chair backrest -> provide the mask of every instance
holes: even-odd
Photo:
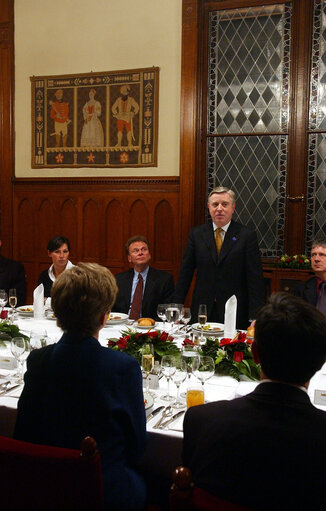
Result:
[[[0,436],[0,508],[7,511],[29,510],[34,511],[49,510],[53,511],[80,510],[102,511],[104,508],[102,478],[100,456],[96,448],[96,443],[93,438],[87,437],[82,441],[81,450],[63,448],[34,444]]]
[[[248,508],[223,500],[216,496],[202,489],[195,486],[192,480],[191,470],[183,466],[179,466],[174,471],[172,477],[173,482],[170,493],[170,511],[253,511]]]

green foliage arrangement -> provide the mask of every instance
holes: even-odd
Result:
[[[284,254],[277,259],[276,264],[277,267],[285,268],[302,269],[311,269],[311,265],[310,260],[306,255],[296,255],[290,256],[286,254]]]
[[[160,361],[163,355],[178,355],[181,351],[173,341],[173,337],[164,331],[154,330],[149,330],[144,333],[140,333],[131,329],[126,329],[128,330],[122,331],[122,335],[119,339],[113,338],[108,339],[108,347],[115,350],[124,352],[136,358],[141,363],[141,350],[143,345],[150,342],[154,345],[154,359]]]

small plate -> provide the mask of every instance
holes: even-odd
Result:
[[[17,307],[16,310],[20,315],[24,316],[29,317],[33,316],[33,306],[31,305],[24,305],[26,306]]]
[[[116,312],[112,312],[114,313],[110,313],[110,315],[107,321],[106,326],[116,325],[117,324],[121,324],[125,322],[128,318],[128,314]]]
[[[136,320],[133,326],[134,327],[135,327],[142,330],[149,330],[154,329],[157,323],[156,322],[152,325],[138,325],[137,321]]]
[[[150,411],[154,404],[154,399],[152,395],[147,393],[144,393],[144,402],[146,413],[146,414],[150,413]]]
[[[205,326],[206,326],[206,330],[204,327],[203,331],[203,335],[206,336],[219,336],[224,334],[224,325],[225,324],[208,322]],[[202,328],[200,324],[198,323],[193,325],[193,330],[198,333],[202,333]]]

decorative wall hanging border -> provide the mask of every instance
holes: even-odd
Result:
[[[32,91],[32,168],[122,167],[149,167],[157,166],[158,108],[159,67],[141,69],[72,75],[37,77],[31,77]]]

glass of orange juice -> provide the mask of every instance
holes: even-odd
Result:
[[[204,404],[205,400],[204,395],[204,390],[202,385],[191,385],[193,386],[189,386],[187,390],[186,397],[187,408],[198,405],[203,404]]]

